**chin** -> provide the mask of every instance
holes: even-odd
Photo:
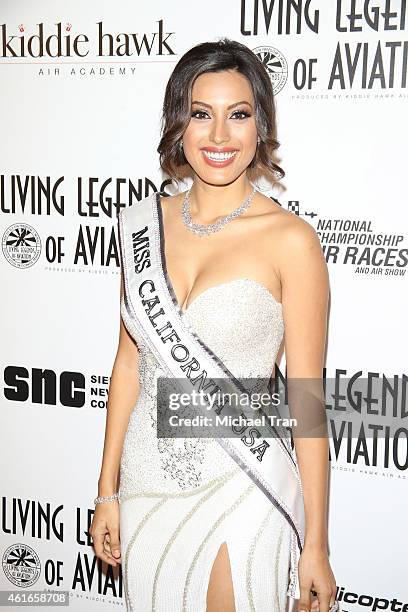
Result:
[[[201,164],[199,168],[193,168],[196,175],[204,182],[208,184],[219,185],[227,185],[232,183],[236,180],[245,172],[247,167],[243,167],[239,169],[230,167],[222,168],[211,168],[207,166],[203,168]]]
[[[196,173],[202,182],[212,185],[219,186],[224,186],[228,185],[232,183],[239,178],[240,174],[233,173],[233,174],[229,173],[213,172],[208,172],[204,173]]]

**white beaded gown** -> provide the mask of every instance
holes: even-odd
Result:
[[[183,439],[157,438],[156,428],[155,379],[164,373],[142,337],[138,336],[140,393],[130,418],[125,438],[120,469],[120,532],[124,589],[127,610],[135,612],[205,612],[207,589],[213,562],[222,543],[227,542],[237,612],[283,612],[286,608],[289,577],[291,527],[282,514],[215,439],[201,438]],[[181,316],[236,377],[270,377],[284,333],[282,306],[262,284],[250,279],[242,278],[229,281],[210,288],[196,298]],[[125,326],[132,327],[122,298],[121,311]]]

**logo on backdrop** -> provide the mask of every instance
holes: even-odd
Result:
[[[4,553],[2,559],[2,566],[5,575],[12,584],[19,587],[28,587],[34,584],[39,578],[41,570],[41,566],[39,558],[35,550],[26,544],[19,543],[9,546]]]
[[[83,372],[66,370],[58,371],[51,368],[42,368],[8,365],[4,368],[3,375],[4,386],[2,390],[5,399],[12,402],[29,403],[36,405],[62,406],[76,409],[86,407],[106,409],[107,404],[110,376],[93,373],[87,376]]]
[[[314,210],[301,210],[300,202],[292,199],[288,204],[288,210],[299,216],[303,216],[311,223],[313,222],[328,264],[341,265],[353,266],[356,274],[379,276],[388,276],[405,277],[408,260],[408,247],[406,235],[401,233],[390,230],[377,229],[372,220],[365,218],[358,219],[324,218],[319,218],[319,214]]]
[[[25,223],[16,223],[5,230],[2,239],[2,245],[3,253],[7,261],[12,265],[18,268],[27,268],[33,266],[39,259],[41,251],[41,241],[38,232],[31,226]]]
[[[348,612],[354,610],[354,605],[357,605],[361,610],[360,606],[365,608],[368,612],[372,612],[388,610],[406,610],[408,606],[406,602],[400,600],[395,597],[391,599],[391,596],[385,597],[380,597],[376,595],[363,593],[361,594],[355,591],[349,591],[344,588],[346,587],[338,587],[336,598],[341,607],[341,612]]]
[[[258,2],[258,0],[240,0],[240,33],[244,36],[255,36],[261,34],[266,34],[271,33],[280,35],[285,34],[300,34],[304,36],[306,32],[311,31],[316,34],[319,33],[319,25],[320,11],[317,9],[311,9],[310,2],[303,3],[277,2]]]
[[[371,90],[376,97],[390,97],[384,90],[406,89],[408,84],[408,44],[403,35],[397,33],[406,31],[408,15],[406,1],[393,4],[382,2],[383,6],[364,11],[360,3],[337,1],[336,11],[332,11],[332,3],[324,3],[321,10],[311,8],[311,3],[269,2],[254,0],[240,0],[240,34],[244,36],[256,36],[264,39],[266,46],[271,39],[276,43],[277,37],[291,36],[286,39],[290,65],[291,86],[297,99],[315,99],[317,95],[333,93],[334,98],[350,98],[350,91],[368,91],[364,96],[360,93],[358,97],[369,98]],[[280,70],[280,57],[272,57],[277,49],[267,46],[253,48],[254,53],[261,49],[261,59],[271,75]],[[295,37],[311,38],[312,45],[303,44],[300,48],[292,43]],[[283,46],[282,37],[278,42]],[[401,93],[398,97],[407,97]],[[273,55],[268,59],[270,51]]]
[[[42,230],[42,241],[38,233],[32,226],[25,223],[16,223],[5,230],[2,240],[3,254],[7,262],[18,268],[26,268],[35,264],[41,255],[41,243],[44,245],[42,258],[46,271],[65,272],[85,272],[100,274],[119,274],[120,260],[116,217],[122,208],[133,205],[153,192],[159,191],[164,195],[170,195],[176,191],[172,180],[166,179],[156,183],[147,176],[133,180],[122,177],[76,177],[71,183],[67,183],[65,177],[51,178],[34,177],[14,174],[9,177],[5,175],[0,175],[0,212],[5,216],[66,217],[66,202],[69,202],[69,214],[76,214],[80,222],[76,228],[64,222],[59,225],[59,232]],[[42,189],[45,181],[49,186],[47,190]]]
[[[288,67],[286,59],[278,49],[270,46],[261,46],[253,49],[252,50],[257,56],[266,68],[270,77],[273,88],[273,93],[276,95],[282,90],[287,81],[288,73]]]
[[[38,23],[31,28],[27,28],[25,24],[20,24],[14,28],[5,23],[0,25],[0,58],[16,59],[20,58],[49,59],[72,58],[85,58],[89,61],[92,57],[123,58],[146,56],[152,57],[171,56],[176,55],[173,46],[173,37],[176,32],[166,32],[163,18],[155,21],[154,29],[146,33],[110,32],[102,21],[96,23],[92,32],[82,33],[75,33],[71,23],[56,23],[50,24]]]
[[[95,508],[67,506],[59,502],[40,499],[12,497],[3,497],[1,501],[2,505],[2,519],[0,525],[0,533],[8,538],[12,537],[19,542],[8,546],[2,555],[2,565],[5,576],[16,587],[26,588],[31,586],[41,577],[49,588],[69,590],[71,596],[88,602],[92,600],[116,605],[120,605],[123,594],[123,585],[121,567],[116,569],[95,556],[93,544],[89,532]],[[22,542],[27,538],[34,539],[41,543],[42,557],[42,564],[38,555],[32,547]],[[65,555],[68,546],[74,552],[73,557],[68,559]]]

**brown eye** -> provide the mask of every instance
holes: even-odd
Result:
[[[240,119],[244,119],[247,118],[251,116],[247,111],[241,110],[237,110],[239,111],[235,111],[232,116],[236,115],[240,115],[240,116],[236,118]]]
[[[208,116],[207,112],[202,110],[196,110],[191,113],[191,117],[196,118],[204,118],[200,116],[198,115],[206,115]]]

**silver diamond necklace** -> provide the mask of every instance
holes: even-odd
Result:
[[[185,192],[184,201],[183,199],[182,215],[183,221],[186,227],[195,233],[201,236],[208,235],[217,231],[218,231],[228,223],[243,213],[249,206],[256,192],[256,188],[254,187],[251,193],[240,206],[224,217],[211,224],[207,225],[195,223],[192,220],[190,212],[190,200],[189,202],[190,189]]]

